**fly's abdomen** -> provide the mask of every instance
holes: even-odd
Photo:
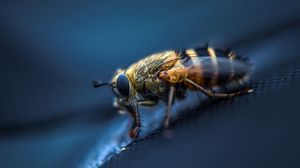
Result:
[[[249,64],[241,59],[237,59],[233,53],[217,50],[217,51],[211,48],[207,48],[207,51],[203,48],[196,50],[191,49],[185,51],[185,57],[182,61],[182,65],[184,65],[187,70],[188,74],[188,78],[196,83],[201,86],[207,87],[220,86],[225,85],[231,83],[242,83],[247,78],[250,68]],[[187,88],[193,89],[193,86],[185,82]],[[205,53],[207,55],[201,55]]]

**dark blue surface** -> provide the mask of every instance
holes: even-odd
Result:
[[[183,109],[180,110],[183,114],[176,120],[172,126],[174,133],[173,137],[169,139],[165,138],[161,132],[157,134],[151,134],[148,138],[133,144],[127,150],[113,158],[108,162],[104,164],[104,167],[135,167],[228,167],[299,167],[300,147],[298,143],[300,139],[298,132],[300,128],[299,120],[300,116],[298,103],[300,94],[299,86],[300,80],[300,62],[297,51],[299,51],[300,27],[298,28],[277,34],[271,38],[272,42],[263,42],[254,49],[248,46],[248,50],[252,50],[253,55],[249,56],[250,61],[254,63],[254,70],[252,75],[254,92],[249,95],[235,98],[231,100],[211,103],[198,103],[198,107],[191,110]],[[273,63],[265,62],[272,60]],[[185,105],[180,102],[180,106]]]
[[[128,116],[118,116],[111,106],[112,95],[109,89],[96,90],[91,87],[91,80],[96,79],[109,80],[117,68],[123,68],[147,55],[168,49],[197,46],[202,45],[209,41],[212,46],[235,47],[242,53],[246,55],[252,55],[255,61],[256,69],[263,79],[265,73],[272,73],[275,67],[280,67],[281,62],[290,61],[290,58],[281,60],[276,51],[280,51],[281,55],[292,55],[299,52],[297,44],[298,31],[291,32],[278,40],[265,37],[258,33],[262,31],[272,32],[273,29],[290,22],[297,23],[300,16],[299,8],[300,3],[295,0],[279,1],[262,1],[258,2],[229,0],[231,1],[201,1],[127,2],[82,2],[78,1],[66,2],[38,1],[0,2],[0,73],[1,77],[0,88],[0,128],[1,132],[0,147],[0,167],[77,167],[98,164],[116,152],[120,152],[120,146],[124,146],[130,142],[125,136],[127,129]],[[154,121],[159,118],[159,114],[149,121],[151,129],[159,127]],[[120,142],[111,141],[116,137]]]

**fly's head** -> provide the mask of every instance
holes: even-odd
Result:
[[[134,90],[132,87],[131,82],[129,78],[126,74],[124,70],[117,70],[111,82],[104,82],[94,81],[93,84],[94,87],[98,87],[102,86],[107,85],[111,86],[112,89],[114,94],[115,94],[115,99],[114,106],[118,108],[120,108],[120,110],[128,110],[128,108],[132,108],[129,106],[132,106],[133,102],[132,103],[133,97],[132,91]]]

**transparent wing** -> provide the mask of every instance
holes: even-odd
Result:
[[[242,75],[246,75],[249,71],[250,67],[249,63],[240,61],[241,60],[237,60],[221,57],[219,57],[213,58],[209,56],[206,56],[202,57],[197,57],[187,60],[182,63],[188,70],[198,71],[202,73],[212,74],[216,72],[221,76],[225,76],[229,75],[233,72],[238,76]]]

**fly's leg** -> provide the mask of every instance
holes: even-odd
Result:
[[[174,101],[176,88],[174,87],[176,86],[171,86],[169,91],[168,102],[165,114],[164,121],[164,128],[168,128],[169,127],[170,117],[171,119],[171,114],[172,106]]]
[[[140,116],[138,110],[134,111],[133,109],[129,109],[128,111],[130,115],[131,115],[134,120],[134,122],[130,130],[129,134],[131,138],[136,139],[138,138],[140,131],[141,124],[140,120]]]
[[[128,102],[123,100],[117,99],[116,98],[114,105],[118,110],[124,111],[128,112],[133,119],[134,121],[129,133],[129,136],[134,139],[138,138],[138,137],[140,130],[141,125],[139,112],[136,104],[135,108],[134,108],[128,104]]]
[[[236,96],[247,93],[251,93],[253,91],[252,89],[248,89],[248,88],[244,90],[238,92],[230,93],[214,93],[209,90],[206,89],[189,79],[185,79],[185,81],[192,85],[199,90],[209,97],[211,98],[215,97],[216,98],[229,98],[235,96]]]

